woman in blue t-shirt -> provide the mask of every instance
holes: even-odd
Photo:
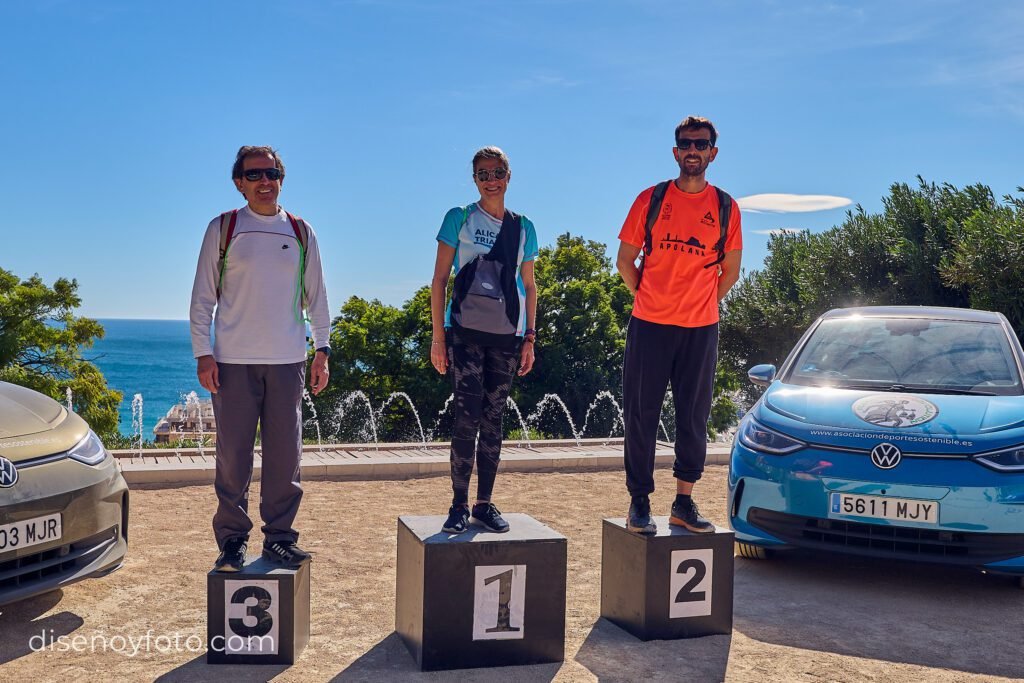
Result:
[[[433,335],[430,360],[441,375],[451,371],[455,401],[455,416],[451,446],[452,504],[442,530],[452,533],[466,532],[470,519],[494,532],[507,532],[510,526],[490,500],[500,458],[503,412],[514,376],[528,374],[534,363],[536,292],[533,263],[539,253],[534,225],[526,217],[507,212],[504,201],[511,175],[507,155],[495,146],[478,150],[472,160],[473,178],[481,197],[476,203],[448,210],[437,236],[438,246],[431,292]],[[477,498],[470,512],[467,493],[475,459],[477,470]],[[445,305],[447,285],[454,265],[456,279],[451,300]]]

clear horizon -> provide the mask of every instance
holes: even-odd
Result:
[[[352,294],[398,306],[431,279],[437,226],[448,208],[476,200],[468,169],[473,150],[494,143],[509,152],[513,173],[507,204],[534,220],[542,247],[565,231],[605,243],[614,254],[620,225],[637,193],[677,171],[671,156],[672,129],[687,114],[707,115],[720,129],[719,154],[707,177],[738,199],[744,210],[744,268],[761,268],[772,231],[832,228],[856,205],[876,214],[892,183],[986,184],[1001,198],[1023,184],[1018,158],[1024,142],[1024,4],[1009,2],[731,2],[686,7],[646,0],[526,0],[510,5],[392,0],[321,3],[177,3],[173,8],[118,0],[50,0],[7,7],[0,51],[6,98],[0,121],[9,132],[4,180],[10,224],[0,266],[23,278],[38,273],[48,284],[62,276],[79,281],[80,315],[98,319],[185,320],[199,245],[209,219],[242,203],[228,178],[235,151],[241,144],[270,144],[280,149],[288,171],[281,204],[311,222],[321,242],[332,314]]]

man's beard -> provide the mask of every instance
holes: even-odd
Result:
[[[708,165],[703,159],[697,158],[696,160],[697,164],[689,164],[686,159],[679,163],[680,170],[683,175],[691,177],[698,177],[704,174]]]

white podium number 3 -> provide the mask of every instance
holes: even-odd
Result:
[[[277,581],[260,581],[224,580],[225,598],[225,652],[233,654],[277,654],[279,610],[279,585]]]
[[[473,640],[508,639],[522,639],[524,635],[523,630],[525,594],[526,565],[500,565],[498,566],[479,566],[475,568],[473,631]]]
[[[669,618],[708,616],[712,614],[712,583],[713,549],[695,549],[672,551],[670,564],[671,572],[669,583]]]

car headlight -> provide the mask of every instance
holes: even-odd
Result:
[[[994,469],[1002,471],[1024,471],[1024,445],[1018,445],[1011,448],[984,454],[976,456],[976,460]]]
[[[742,423],[739,432],[739,438],[742,444],[751,449],[768,453],[781,455],[790,453],[805,447],[804,443],[765,427],[750,417]]]
[[[76,445],[68,452],[69,457],[85,464],[90,465],[98,465],[104,460],[107,454],[105,448],[99,438],[91,429],[88,434]]]

